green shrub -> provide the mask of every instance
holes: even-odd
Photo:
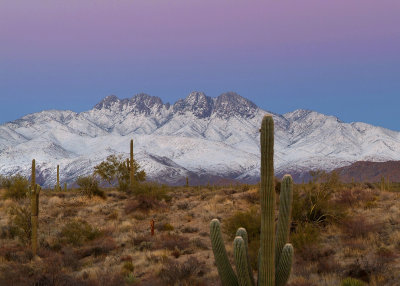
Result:
[[[130,167],[127,163],[125,159],[123,159],[122,155],[117,156],[115,155],[109,155],[106,160],[95,166],[95,174],[100,176],[100,178],[107,182],[110,186],[118,180],[118,189],[121,191],[130,191]],[[145,171],[141,170],[139,165],[136,160],[133,160],[134,168],[134,177],[136,182],[141,182],[145,180],[146,176]]]
[[[246,229],[248,236],[250,261],[253,269],[257,269],[258,265],[257,260],[259,248],[260,236],[261,214],[254,208],[250,210],[245,212],[237,212],[226,220],[223,225],[223,231],[233,240],[238,228],[242,227]]]
[[[169,223],[165,223],[162,228],[163,231],[173,231],[174,229],[174,227],[170,224]]]
[[[63,242],[71,244],[75,246],[81,246],[87,241],[92,240],[100,236],[101,232],[96,228],[92,226],[84,220],[80,219],[78,220],[72,221],[66,224],[62,229],[60,234],[60,238]]]
[[[89,197],[90,198],[95,195],[104,198],[106,197],[104,191],[100,190],[99,185],[98,187],[98,182],[94,176],[88,176],[84,177],[82,176],[78,178],[76,182],[77,184],[80,188],[83,194]]]
[[[13,176],[8,179],[5,179],[8,181],[3,185],[7,187],[6,192],[5,190],[4,198],[17,199],[21,199],[27,196],[27,194],[29,190],[29,182],[26,178],[21,175],[17,174],[18,175]]]
[[[138,184],[134,190],[134,194],[138,196],[142,196],[153,199],[158,200],[164,200],[168,202],[173,198],[168,194],[171,190],[171,188],[165,185],[161,185],[157,183],[145,182],[146,183]]]
[[[348,277],[350,278],[347,278],[343,280],[342,281],[340,285],[341,286],[361,286],[365,285],[364,282],[361,281],[357,279],[352,278]]]
[[[11,229],[12,233],[10,234],[12,237],[16,237],[25,245],[29,244],[31,237],[31,217],[30,206],[14,206],[9,210]]]
[[[306,250],[307,246],[318,243],[319,237],[319,231],[318,227],[317,227],[311,223],[303,223],[299,225],[296,228],[295,232],[291,233],[290,238],[290,240],[293,244],[296,250],[300,252]]]

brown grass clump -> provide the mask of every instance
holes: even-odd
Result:
[[[369,233],[373,233],[378,231],[379,230],[381,226],[379,223],[373,222],[368,221],[365,217],[361,216],[355,216],[355,217],[344,219],[341,224],[344,232],[346,234],[350,237],[354,238],[361,237],[366,237]]]

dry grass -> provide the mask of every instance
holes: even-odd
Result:
[[[201,188],[197,187],[175,188],[169,191],[167,199],[146,198],[123,194],[112,190],[107,192],[107,200],[95,197],[90,199],[76,192],[62,193],[43,191],[40,200],[39,258],[32,263],[32,255],[27,246],[21,243],[17,236],[12,234],[14,225],[10,219],[10,209],[25,205],[27,201],[0,200],[0,285],[30,285],[36,283],[42,285],[170,285],[178,281],[182,285],[220,285],[209,238],[209,223],[212,218],[220,218],[224,230],[231,231],[239,213],[245,213],[258,208],[258,193],[255,187],[245,185],[227,188]],[[295,260],[289,286],[324,285],[340,285],[341,280],[350,276],[364,281],[372,285],[393,285],[400,280],[400,194],[359,189],[342,189],[335,192],[331,199],[331,205],[344,213],[340,219],[319,223],[303,221],[293,223],[291,240],[295,245]],[[81,221],[82,236],[75,237],[68,230],[68,226],[73,230],[79,228],[70,223]],[[228,255],[232,258],[232,234],[224,234]],[[150,222],[154,218],[156,227],[155,236],[150,236]],[[258,263],[252,263],[254,268]]]

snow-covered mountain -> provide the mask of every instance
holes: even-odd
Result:
[[[172,105],[163,103],[160,98],[143,94],[139,94],[129,99],[120,99],[115,96],[108,96],[88,111],[80,113],[69,111],[50,110],[27,115],[15,121],[0,125],[0,174],[10,175],[20,172],[25,175],[29,175],[31,159],[36,158],[41,183],[47,186],[54,185],[56,178],[56,164],[60,165],[61,181],[72,182],[77,176],[92,173],[93,167],[102,161],[109,155],[115,153],[128,157],[130,139],[134,139],[134,149],[135,157],[146,172],[149,179],[174,184],[182,182],[187,175],[192,182],[212,180],[219,178],[228,178],[251,182],[258,180],[260,163],[259,148],[259,127],[264,114],[269,113],[273,115],[275,122],[275,165],[277,174],[292,173],[298,179],[311,169],[331,170],[360,160],[375,161],[400,160],[400,133],[363,123],[343,123],[338,118],[307,110],[298,110],[282,115],[262,110],[250,101],[232,92],[222,94],[216,98],[211,98],[200,92],[194,92]]]

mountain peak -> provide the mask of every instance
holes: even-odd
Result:
[[[181,99],[176,102],[173,107],[174,112],[183,113],[189,111],[193,113],[196,117],[201,118],[209,117],[212,113],[214,105],[214,102],[212,98],[207,96],[202,92],[193,91],[185,99]]]
[[[219,116],[225,118],[234,115],[238,115],[246,117],[253,117],[255,113],[258,108],[256,104],[234,92],[226,92],[217,97],[215,103],[215,113]]]
[[[96,109],[100,109],[98,110],[105,108],[109,108],[117,102],[119,102],[120,101],[118,97],[114,95],[110,95],[108,96],[107,96],[103,99],[97,104],[93,107]]]
[[[134,106],[135,110],[140,113],[144,113],[148,115],[151,114],[152,110],[157,112],[158,111],[164,106],[163,102],[160,97],[153,96],[143,93],[139,93],[131,98],[129,101],[129,105]]]

